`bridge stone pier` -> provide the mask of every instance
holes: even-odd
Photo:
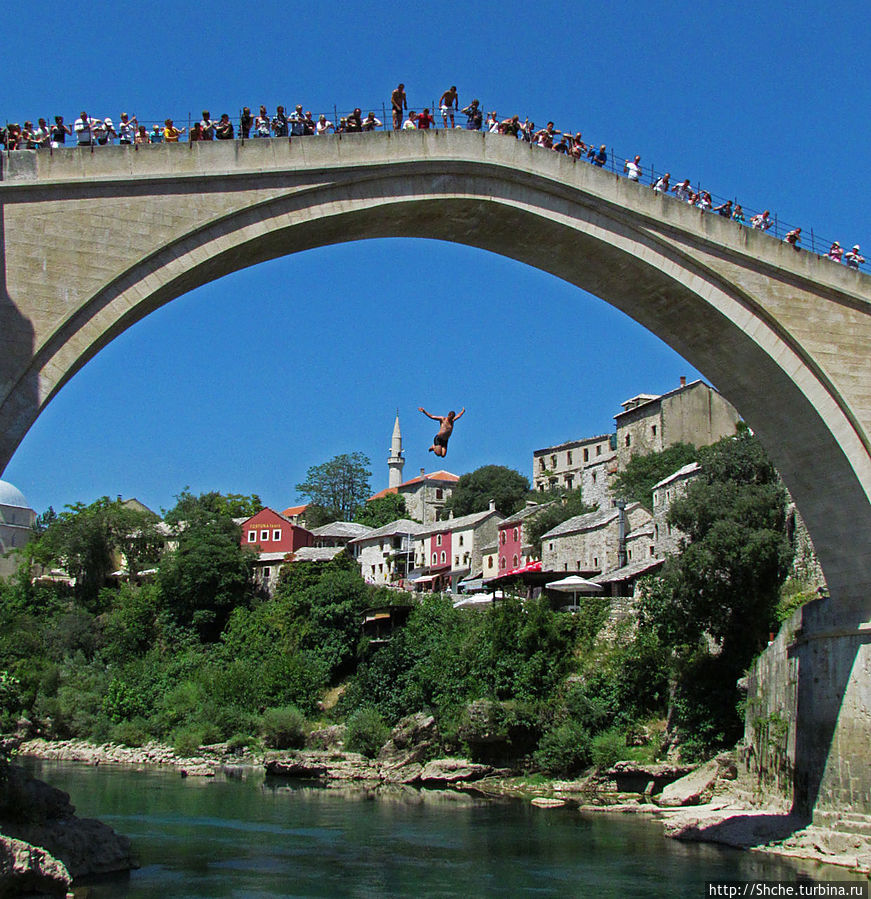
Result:
[[[791,688],[759,699],[790,719],[786,747],[790,790],[799,809],[821,813],[846,809],[871,814],[871,651],[868,626],[871,597],[871,278],[672,199],[609,172],[500,136],[454,130],[147,146],[16,152],[2,158],[0,197],[0,472],[42,409],[82,365],[117,335],[160,306],[204,283],[262,261],[319,246],[365,238],[418,237],[458,242],[507,256],[546,271],[602,298],[654,332],[702,372],[735,406],[764,443],[808,524],[832,594],[808,609],[782,653]],[[541,328],[554,328],[581,312],[580,306],[542,310]],[[755,762],[764,773],[769,762],[762,753]],[[511,300],[500,290],[493,304]]]

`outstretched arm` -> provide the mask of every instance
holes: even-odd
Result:
[[[454,417],[454,421],[458,420],[465,412],[465,407],[463,407],[463,408],[459,414],[458,414]]]
[[[432,419],[438,421],[442,421],[441,417],[433,415],[428,412],[422,407],[418,407],[419,411],[420,411],[428,417]]]

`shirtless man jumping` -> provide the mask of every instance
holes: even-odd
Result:
[[[422,407],[418,409],[428,417],[441,423],[440,428],[434,439],[433,444],[428,451],[432,451],[438,456],[442,457],[446,456],[448,442],[453,430],[454,422],[460,418],[465,412],[464,407],[458,415],[452,409],[447,416],[440,416],[431,414]]]

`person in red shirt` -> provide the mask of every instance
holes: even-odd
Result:
[[[430,113],[429,109],[425,108],[417,118],[416,125],[419,130],[428,130],[435,122],[434,118]]]

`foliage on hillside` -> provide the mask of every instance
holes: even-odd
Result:
[[[409,517],[404,497],[396,493],[383,496],[368,502],[358,510],[354,517],[355,522],[374,528],[378,528],[400,519],[405,519]]]
[[[296,485],[297,492],[311,503],[324,509],[330,517],[328,521],[351,521],[356,513],[372,493],[369,478],[371,477],[370,460],[365,454],[358,452],[348,454],[340,454],[321,464],[309,468],[304,482]],[[309,527],[314,527],[309,518],[314,510],[306,509],[306,517]]]
[[[446,504],[446,510],[452,511],[455,517],[486,511],[491,501],[495,502],[497,510],[504,515],[509,515],[522,508],[530,486],[528,479],[515,470],[500,465],[486,465],[461,476]]]
[[[546,493],[533,494],[535,500],[542,504],[542,510],[524,520],[524,542],[532,547],[534,555],[541,556],[541,536],[568,519],[591,512],[595,507],[584,503],[581,487],[570,491],[557,489]]]
[[[614,496],[630,501],[638,502],[649,512],[653,512],[652,489],[657,483],[691,462],[697,461],[700,451],[690,444],[677,443],[659,452],[634,455],[627,464],[624,470],[617,475],[612,485],[612,492]]]

